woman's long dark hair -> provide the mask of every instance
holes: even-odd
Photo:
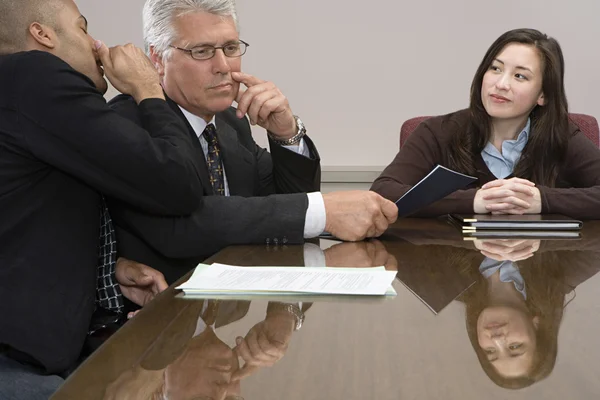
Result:
[[[477,70],[471,86],[470,113],[469,125],[466,130],[460,131],[451,139],[449,152],[451,167],[465,173],[476,174],[474,155],[479,155],[490,139],[491,133],[491,118],[483,106],[481,94],[483,78],[495,58],[508,45],[514,43],[529,45],[535,48],[539,54],[543,71],[542,86],[545,102],[544,106],[536,106],[530,115],[532,123],[528,142],[514,171],[514,175],[544,186],[555,187],[559,168],[565,157],[569,137],[568,106],[564,86],[564,59],[559,43],[554,39],[534,29],[516,29],[505,33],[496,40],[488,50]]]

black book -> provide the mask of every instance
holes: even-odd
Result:
[[[490,214],[474,215],[449,214],[449,222],[462,230],[463,235],[474,237],[500,237],[505,236],[531,238],[536,237],[548,238],[555,237],[578,237],[583,222],[562,215],[554,214],[510,215],[494,215]]]

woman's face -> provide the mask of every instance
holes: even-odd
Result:
[[[482,103],[488,114],[494,119],[513,119],[526,118],[536,105],[544,106],[544,97],[542,90],[543,66],[538,52],[533,46],[517,43],[513,43],[506,46],[494,59],[483,77],[481,92]]]
[[[536,349],[536,333],[540,318],[530,316],[524,311],[508,306],[497,306],[484,309],[477,320],[477,332],[479,345],[486,354],[488,360],[500,375],[506,378],[527,376],[533,366]]]

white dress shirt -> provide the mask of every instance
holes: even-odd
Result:
[[[196,337],[202,333],[206,330],[207,326],[205,322],[201,316],[205,313],[208,306],[209,302],[208,300],[204,300],[203,308],[202,309],[199,317],[198,318],[195,331],[192,337]],[[211,326],[211,327],[214,331],[216,323],[216,318],[215,321]]]
[[[308,201],[308,206],[305,218],[304,238],[313,238],[323,233],[326,223],[326,216],[325,207],[322,195],[320,192],[307,193]],[[179,106],[182,112],[194,130],[200,142],[205,157],[207,157],[208,151],[208,143],[202,134],[208,124],[204,119],[191,113]],[[310,157],[310,152],[303,138],[298,145],[281,146],[302,155],[306,157]],[[224,186],[225,196],[230,196],[225,166],[222,165],[224,181]],[[216,120],[214,116],[210,122],[216,127]]]
[[[326,267],[326,260],[324,252],[319,245],[312,243],[306,242],[303,247],[304,263],[304,267]]]

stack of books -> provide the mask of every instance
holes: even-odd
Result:
[[[562,239],[575,238],[579,238],[582,225],[582,221],[572,219],[562,215],[544,215],[540,214],[530,215],[493,215],[489,214],[477,215],[450,214],[448,219],[451,224],[459,228],[465,237],[478,238],[534,238],[545,239],[558,238]]]

